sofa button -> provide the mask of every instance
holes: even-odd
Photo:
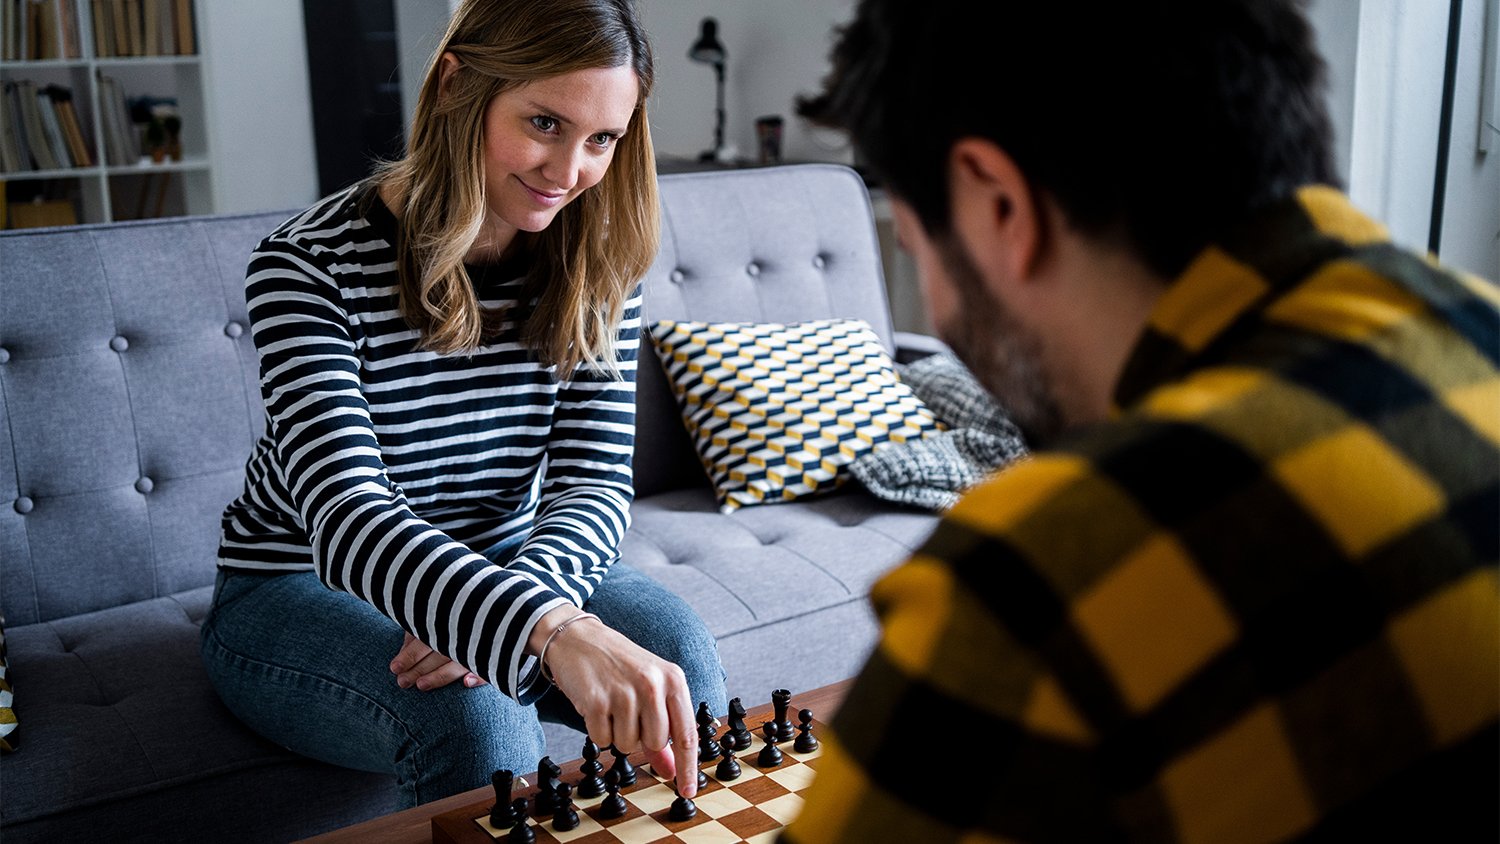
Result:
[[[14,503],[14,508],[17,513],[22,514],[28,514],[33,510],[34,504],[33,500],[25,495],[16,499]]]
[[[683,282],[685,275],[680,269],[674,269],[669,275],[669,279],[671,282],[679,284]]]
[[[111,349],[117,352],[123,352],[128,349],[129,344],[125,337],[121,336],[115,336],[108,342]]]
[[[231,321],[225,326],[224,333],[231,338],[238,338],[243,334],[244,328],[239,322]]]
[[[812,264],[815,268],[820,270],[825,268],[826,262],[825,258],[821,255],[817,255],[812,259]]]
[[[755,262],[751,262],[746,268],[746,273],[752,277],[757,277],[760,275],[761,269],[760,265]]]
[[[148,494],[154,490],[154,483],[151,478],[143,476],[135,482],[135,489],[142,494]]]
[[[10,354],[9,350],[3,347],[0,347],[0,364],[8,363],[10,359]]]

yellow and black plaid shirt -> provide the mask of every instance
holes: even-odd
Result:
[[[1005,471],[966,497],[914,558],[879,582],[873,593],[883,638],[833,722],[816,784],[786,838],[800,842],[1072,840],[1265,841],[1308,837],[1335,840],[1454,840],[1461,829],[1495,842],[1500,811],[1500,423],[1500,297],[1489,282],[1454,275],[1387,243],[1383,231],[1330,188],[1312,187],[1201,254],[1161,298],[1117,388],[1115,418]]]

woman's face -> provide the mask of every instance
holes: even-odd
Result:
[[[537,232],[547,227],[560,209],[603,178],[620,137],[626,131],[639,97],[639,81],[631,66],[579,70],[532,82],[501,93],[490,102],[485,117],[484,164],[489,224],[479,246],[486,252],[497,256],[511,243],[518,231]]]

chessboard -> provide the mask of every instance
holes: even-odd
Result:
[[[671,806],[677,796],[672,783],[654,774],[644,762],[644,752],[628,756],[637,771],[636,784],[618,789],[627,807],[623,815],[607,820],[600,810],[606,796],[588,798],[572,795],[580,823],[568,832],[555,830],[552,816],[537,817],[534,807],[537,785],[516,789],[514,795],[528,798],[527,824],[540,844],[718,844],[722,842],[772,842],[801,809],[803,793],[812,782],[822,751],[821,746],[805,753],[795,749],[794,740],[778,741],[781,764],[764,767],[758,763],[766,741],[754,709],[746,723],[752,732],[750,747],[734,753],[741,773],[734,780],[720,780],[717,760],[700,762],[699,768],[707,780],[693,799],[697,812],[690,820],[671,820]],[[511,829],[494,829],[489,816],[496,799],[491,798],[433,817],[432,830],[434,844],[505,844],[511,840]],[[562,781],[576,785],[584,776],[577,761],[564,766]],[[821,733],[822,723],[811,720],[812,734]],[[611,760],[610,752],[605,751],[600,762]]]

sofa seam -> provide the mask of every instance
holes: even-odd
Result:
[[[141,426],[135,411],[132,384],[123,355],[124,349],[116,352],[127,405],[131,421],[132,434],[137,460],[137,478],[146,477],[141,442]],[[122,336],[112,279],[98,244],[99,237],[97,232],[90,234],[89,241],[99,265],[109,307],[111,323],[117,336]],[[153,597],[161,597],[160,584],[160,573],[155,545],[155,534],[150,501],[143,498],[142,503],[146,524],[146,541]]]
[[[22,519],[27,565],[30,576],[30,590],[33,618],[40,620],[42,616],[36,580],[36,563],[32,548],[29,519]],[[8,410],[6,414],[7,432],[10,441],[12,465],[15,473],[15,483],[18,499],[24,494],[20,482],[20,459],[16,444],[17,440],[13,415]],[[12,405],[5,387],[6,379],[0,379],[0,398],[8,409]],[[3,618],[3,610],[0,610],[0,618]]]
[[[234,306],[225,287],[225,280],[220,273],[219,285],[225,308],[224,312],[226,324],[233,319]],[[203,236],[217,271],[222,267],[223,262],[212,237]],[[239,394],[246,411],[245,416],[247,420],[253,417],[249,396],[242,377],[239,384]],[[238,340],[232,337],[236,361],[242,361],[243,355]],[[249,431],[250,443],[254,443],[258,435],[253,422],[251,422]],[[248,302],[245,331],[251,332],[253,342],[253,332],[249,323]],[[242,297],[244,290],[244,283],[243,278],[240,283]]]
[[[759,621],[760,617],[755,611],[739,594],[708,572],[701,568],[694,567],[694,569],[714,583],[727,594],[739,602],[752,619]],[[660,542],[643,530],[636,529],[637,534],[649,542],[665,557],[669,556]]]
[[[855,604],[866,602],[866,598],[858,595],[852,595],[847,599],[838,603],[813,608],[798,614],[789,616],[752,627],[743,627],[730,633],[714,637],[720,642],[748,634],[772,626],[792,622],[832,610]]]

